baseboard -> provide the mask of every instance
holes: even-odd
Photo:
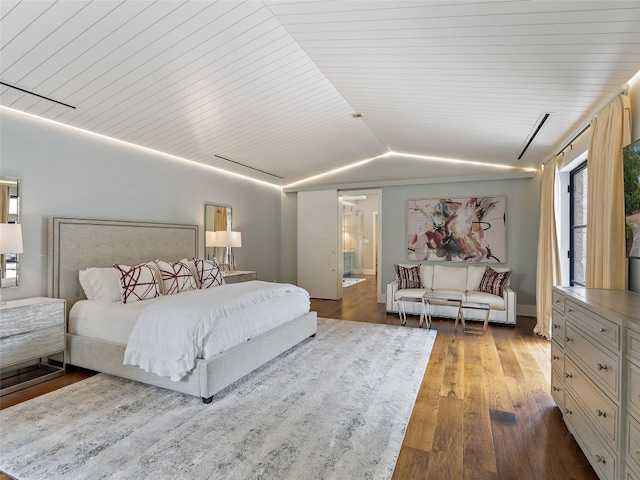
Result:
[[[522,316],[537,317],[536,305],[528,305],[518,304],[516,307],[516,314]]]

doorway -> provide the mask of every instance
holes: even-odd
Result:
[[[357,289],[349,288],[364,281],[379,288],[377,271],[378,261],[379,230],[378,221],[380,194],[379,190],[360,190],[358,191],[340,191],[340,196],[343,213],[342,232],[343,254],[343,275],[342,279],[343,297],[355,294]]]

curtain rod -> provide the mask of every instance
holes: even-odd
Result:
[[[543,163],[544,166],[559,155],[563,154],[566,149],[571,146],[574,141],[584,133],[591,127],[591,120],[584,127],[567,142],[565,144],[556,154]],[[593,118],[597,117],[606,106],[612,101],[620,95],[628,95],[629,85],[625,82],[611,98],[596,109],[596,113],[592,115],[592,119]]]

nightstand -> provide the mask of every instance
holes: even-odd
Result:
[[[257,279],[257,275],[255,271],[226,271],[228,272],[223,272],[223,276],[226,284],[236,283],[249,281]]]
[[[0,307],[0,396],[64,374],[65,368],[65,301],[61,299],[41,297],[9,301]]]

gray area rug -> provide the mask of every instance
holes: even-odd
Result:
[[[102,374],[4,410],[0,412],[0,469],[21,480],[40,479],[386,479],[392,476],[405,431],[435,338],[435,332],[420,329],[335,320],[319,319],[318,335],[300,344],[215,396],[213,403],[206,405],[198,398]]]

